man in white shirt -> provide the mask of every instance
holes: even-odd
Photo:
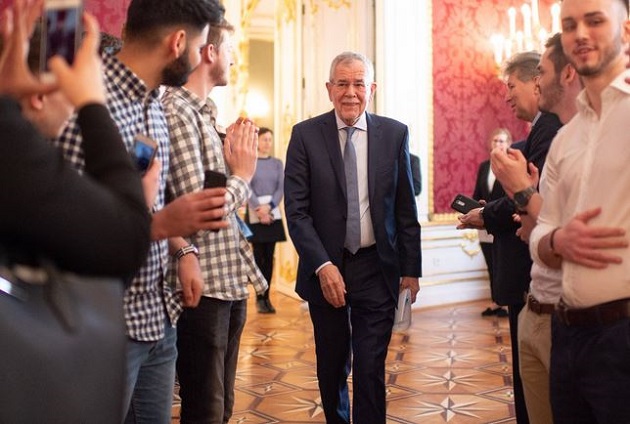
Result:
[[[601,422],[630,423],[630,362],[627,357],[630,352],[630,260],[626,233],[630,228],[630,204],[626,198],[630,184],[630,169],[627,164],[630,141],[630,132],[624,127],[630,115],[630,88],[624,81],[627,58],[624,54],[624,47],[630,39],[627,0],[564,0],[561,9],[563,50],[583,81],[585,89],[578,97],[578,113],[559,133],[550,150],[547,160],[545,175],[548,190],[535,228],[530,238],[530,250],[535,263],[562,269],[562,296],[552,321],[552,340],[550,386],[553,419],[556,424]]]
[[[561,270],[533,263],[531,273],[531,280],[526,307],[520,312],[518,320],[518,337],[519,363],[528,415],[532,423],[553,423],[549,394],[549,380],[551,337],[551,315],[561,295]],[[583,87],[574,67],[569,63],[563,51],[560,32],[548,40],[538,66],[539,73],[537,85],[540,95],[538,105],[540,110],[556,114],[564,125],[577,113],[576,98]],[[542,196],[529,188],[537,186],[538,174],[533,168],[531,175],[527,173],[527,161],[520,151],[513,149],[507,152],[503,149],[495,149],[492,153],[492,166],[498,179],[510,197],[519,201],[521,227],[518,232],[522,240],[527,241],[538,216],[542,202]],[[543,173],[540,185],[540,192],[544,195],[547,189]]]

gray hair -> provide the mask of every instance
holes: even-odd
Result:
[[[356,52],[346,51],[336,56],[333,60],[331,64],[329,75],[329,81],[333,83],[333,77],[335,70],[338,65],[355,61],[359,61],[363,63],[365,70],[365,80],[366,86],[374,82],[374,67],[372,63],[365,55]]]
[[[510,58],[504,66],[503,75],[506,78],[513,74],[522,82],[529,82],[539,75],[538,65],[540,61],[541,55],[537,52],[531,51],[529,52],[524,52],[516,54]]]

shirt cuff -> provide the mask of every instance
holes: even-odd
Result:
[[[321,265],[315,270],[315,274],[318,275],[322,268],[323,268],[328,265],[331,265],[332,263],[331,261],[327,261]]]
[[[540,265],[547,267],[544,261],[542,261],[538,253],[539,249],[539,245],[542,238],[552,231],[555,227],[548,224],[544,224],[539,222],[535,227],[530,235],[529,246],[530,254],[534,262]]]

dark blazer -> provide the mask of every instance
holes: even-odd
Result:
[[[329,260],[341,270],[346,228],[346,187],[342,156],[334,110],[294,125],[288,149],[285,170],[285,208],[289,232],[299,256],[296,292],[306,301],[326,305],[315,270]],[[420,277],[421,273],[420,230],[413,191],[408,146],[408,127],[394,120],[367,113],[368,141],[368,178],[370,209],[379,260],[378,264],[388,284],[388,288],[393,298],[397,300],[399,288],[399,277],[404,276]]]
[[[422,182],[421,173],[420,158],[414,154],[410,154],[411,170],[413,183],[414,195],[417,196],[422,193]]]
[[[530,280],[530,273],[532,263],[528,247],[515,233],[519,226],[512,220],[512,215],[516,210],[514,203],[506,195],[499,199],[488,203],[485,207],[483,213],[485,228],[495,236],[493,244],[494,280],[492,297],[500,305],[518,305],[524,303],[524,294],[528,291]],[[556,115],[543,112],[532,128],[522,149],[527,160],[534,163],[541,173],[542,171],[548,150],[552,141],[562,124]],[[512,146],[517,148],[516,144]]]

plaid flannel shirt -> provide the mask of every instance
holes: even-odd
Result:
[[[209,105],[187,89],[171,87],[166,92],[162,100],[165,108],[171,139],[171,161],[167,187],[172,196],[203,190],[205,169],[227,173],[221,140],[211,123],[211,110]],[[198,247],[200,264],[204,280],[204,296],[230,301],[246,299],[248,295],[247,284],[251,283],[257,293],[263,294],[269,285],[256,265],[251,247],[240,230],[236,217],[237,210],[250,196],[249,184],[239,177],[231,175],[227,181],[227,203],[229,227],[216,232],[208,231],[201,231],[186,239]],[[172,285],[176,280],[176,261],[172,259],[167,278]]]
[[[128,68],[114,56],[105,55],[104,60],[105,83],[107,94],[107,106],[122,135],[126,147],[131,151],[135,135],[142,134],[149,136],[158,142],[157,160],[161,161],[160,190],[152,211],[158,211],[164,207],[166,181],[169,169],[169,138],[167,125],[157,89],[149,91],[145,84]],[[173,291],[166,281],[165,275],[168,264],[168,240],[151,242],[150,250],[145,264],[139,271],[125,292],[124,305],[127,333],[130,338],[140,341],[156,341],[164,337],[165,309],[167,312],[172,326],[174,326],[182,310],[181,294]],[[82,173],[85,167],[81,133],[76,121],[76,116],[73,116],[61,136],[53,143],[61,149],[66,159]]]

